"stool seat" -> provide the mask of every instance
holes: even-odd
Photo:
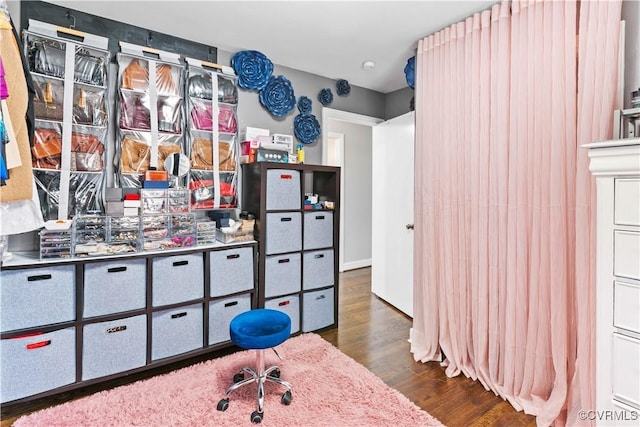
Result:
[[[256,309],[239,314],[233,318],[230,324],[230,339],[238,346],[245,349],[265,349],[275,347],[288,339],[291,331],[291,320],[288,315],[280,311],[269,309]]]

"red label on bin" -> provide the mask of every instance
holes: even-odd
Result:
[[[277,305],[282,306],[289,305],[290,303],[290,301],[284,301],[282,302],[281,302]]]
[[[29,350],[35,349],[39,348],[44,347],[50,344],[51,343],[50,339],[49,340],[39,342],[35,343],[29,344],[25,347]]]
[[[281,179],[292,179],[292,175],[281,175]]]

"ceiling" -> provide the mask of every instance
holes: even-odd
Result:
[[[407,87],[403,70],[408,58],[414,55],[418,40],[449,25],[489,7],[499,0],[385,1],[220,1],[169,1],[165,0],[67,1],[50,0],[51,3],[216,47],[232,53],[241,50],[257,50],[262,52],[276,64],[334,79],[347,79],[350,84],[386,93]],[[363,70],[362,63],[367,60],[375,61],[376,66],[371,70]]]

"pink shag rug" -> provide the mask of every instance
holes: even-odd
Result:
[[[256,392],[258,386],[248,385],[231,393],[229,408],[224,412],[217,411],[216,406],[237,372],[244,366],[254,366],[255,352],[242,351],[224,357],[207,361],[165,374],[101,392],[24,416],[16,421],[15,427],[35,426],[251,426],[250,414],[257,409]],[[290,339],[277,348],[284,360],[280,361],[272,351],[265,352],[267,365],[279,364],[282,377],[293,385],[293,398],[289,407],[280,403],[283,387],[271,383],[266,384],[263,426],[443,426],[439,421],[418,407],[397,391],[389,387],[379,378],[316,334],[308,333]]]

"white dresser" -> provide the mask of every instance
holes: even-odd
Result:
[[[591,409],[598,411],[595,421],[599,425],[640,425],[640,138],[627,138],[589,144],[590,170],[596,178],[597,190],[597,280],[596,303],[597,316],[596,335],[596,408]]]

